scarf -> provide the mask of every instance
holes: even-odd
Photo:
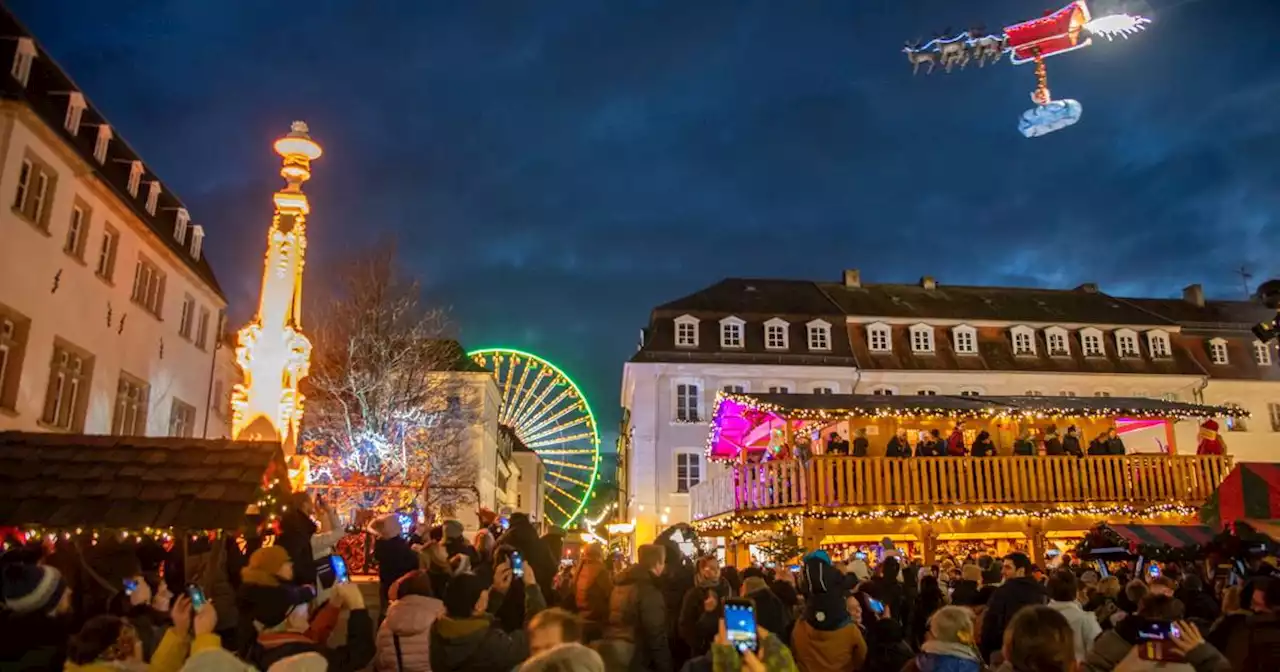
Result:
[[[978,652],[974,649],[972,645],[955,642],[947,642],[936,640],[930,640],[923,643],[920,648],[921,653],[940,656],[948,656],[980,662],[980,658]]]

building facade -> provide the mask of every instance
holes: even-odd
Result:
[[[7,10],[0,10],[0,33],[7,37],[1,60],[8,70],[0,76],[0,200],[9,207],[0,208],[0,430],[159,436],[214,437],[228,435],[221,397],[214,394],[224,352],[219,347],[226,301],[203,251],[205,233],[186,208]]]
[[[1143,397],[1240,406],[1254,414],[1248,421],[1218,419],[1228,451],[1239,460],[1272,461],[1280,459],[1280,375],[1274,344],[1258,344],[1249,328],[1276,315],[1251,303],[1206,300],[1199,286],[1187,287],[1181,300],[1113,297],[1088,284],[1069,290],[946,286],[926,277],[916,284],[864,284],[858,271],[849,269],[837,283],[732,278],[654,309],[638,351],[624,367],[621,402],[629,425],[623,428],[628,489],[626,517],[637,518],[637,541],[643,544],[666,525],[689,521],[689,489],[719,468],[704,458],[712,406],[719,390],[762,393],[1001,396]],[[1182,453],[1195,451],[1198,424],[1181,421],[1173,426],[1174,443]],[[1163,432],[1135,436],[1129,451],[1168,451],[1169,436]],[[883,444],[888,437],[868,437]]]

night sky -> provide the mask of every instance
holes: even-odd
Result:
[[[912,78],[902,41],[984,23],[990,29],[1035,17],[1059,2],[922,0],[752,1],[359,2],[343,1],[85,2],[14,1],[9,5],[208,232],[206,245],[239,325],[254,307],[278,164],[269,143],[304,118],[327,153],[314,167],[308,272],[319,272],[353,246],[394,235],[405,267],[426,284],[430,300],[451,306],[465,345],[525,347],[560,364],[585,386],[612,444],[621,370],[652,307],[732,275],[838,280],[842,268],[860,268],[867,282],[913,282],[927,273],[943,283],[1071,286],[1096,281],[1107,292],[1172,295],[1199,281],[1214,295],[1240,297],[1242,263],[1260,280],[1280,271],[1275,255],[1280,223],[1280,3],[1275,0],[1140,0],[1093,3],[1095,17],[1117,9],[1152,17],[1147,33],[1048,60],[1054,97],[1081,100],[1085,116],[1075,127],[1029,141],[1015,131],[1035,82],[1030,66],[999,65]]]

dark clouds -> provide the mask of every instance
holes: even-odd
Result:
[[[910,281],[929,273],[944,282],[1068,285],[1094,280],[1107,291],[1169,295],[1192,281],[1221,296],[1240,293],[1232,268],[1248,263],[1260,279],[1274,273],[1280,206],[1280,47],[1275,47],[1280,4],[1269,0],[1140,0],[1108,3],[1155,19],[1148,33],[1050,60],[1050,84],[1057,96],[1080,99],[1086,111],[1078,126],[1043,138],[1024,140],[1014,129],[1034,82],[1030,67],[995,66],[915,79],[899,51],[902,40],[979,22],[994,26],[1032,17],[1022,2],[611,2],[503,3],[204,2],[80,3],[21,0],[10,4],[208,230],[208,248],[239,321],[251,311],[277,165],[269,144],[295,118],[307,119],[327,153],[314,169],[311,269],[321,268],[351,244],[394,233],[405,262],[459,318],[466,344],[523,346],[559,362],[584,383],[609,428],[616,419],[619,371],[652,307],[729,275],[837,278],[842,267],[860,267],[868,281]]]

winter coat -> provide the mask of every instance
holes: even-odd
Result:
[[[1064,448],[1062,442],[1057,435],[1047,435],[1044,441],[1045,456],[1059,456],[1065,454]]]
[[[377,633],[374,669],[378,672],[430,672],[430,632],[432,624],[445,614],[444,604],[435,598],[418,595],[408,595],[394,602],[387,608],[385,617]],[[400,657],[397,654],[396,640],[398,636]]]
[[[43,614],[20,614],[0,608],[0,670],[61,670],[64,666],[67,642],[72,634],[70,618],[49,617]]]
[[[885,457],[909,457],[911,453],[909,445],[905,440],[895,435],[887,442],[886,446]]]
[[[1014,442],[1014,447],[1013,449],[1014,455],[1021,456],[1032,456],[1036,454],[1036,448],[1033,441],[1026,439],[1019,439]]]
[[[1247,668],[1237,667],[1233,668],[1224,656],[1211,645],[1206,643],[1200,645],[1188,652],[1185,662],[1162,662],[1139,660],[1134,667],[1127,667],[1126,671],[1131,670],[1170,672],[1232,672],[1244,672]],[[1128,654],[1133,645],[1115,630],[1111,630],[1104,633],[1097,639],[1079,668],[1079,672],[1111,672]]]
[[[829,670],[856,670],[861,668],[867,656],[867,644],[859,627],[851,621],[842,627],[829,631],[819,630],[806,620],[801,620],[794,626],[792,634],[792,652],[797,666],[800,672],[825,672]]]
[[[1071,434],[1066,434],[1062,440],[1062,447],[1065,454],[1079,457],[1083,455],[1079,438],[1075,435]]]
[[[979,595],[979,586],[977,581],[962,579],[955,584],[955,588],[951,595],[951,603],[958,606],[971,606],[978,603]]]
[[[1272,672],[1280,667],[1280,616],[1267,613],[1258,613],[1249,617],[1243,625],[1236,627],[1228,638],[1226,650],[1223,652],[1230,661],[1231,667],[1238,672]]]
[[[714,644],[710,652],[706,655],[691,659],[682,669],[682,672],[739,672],[746,668],[738,651],[732,647],[722,644]],[[757,656],[769,672],[797,672],[797,664],[790,651],[777,636],[770,633],[760,642],[760,650]],[[572,668],[577,672],[577,668]]]
[[[869,442],[867,438],[863,437],[856,437],[853,442],[852,456],[859,457],[864,457],[868,454]]]
[[[900,625],[906,622],[908,604],[904,592],[904,587],[898,580],[897,573],[889,577],[887,571],[884,575],[871,579],[871,594],[887,606],[893,619],[897,621]]]
[[[379,539],[374,542],[373,553],[374,558],[378,564],[380,604],[389,604],[388,591],[391,585],[406,574],[419,569],[421,565],[420,557],[403,537],[397,536],[387,539]]]
[[[1047,598],[1043,586],[1030,577],[1012,578],[995,590],[988,603],[983,619],[980,649],[984,660],[989,660],[992,653],[1002,648],[1004,632],[1016,612],[1026,605],[1045,605]]]
[[[902,668],[902,672],[980,672],[982,665],[975,648],[958,643],[929,641],[922,646],[919,654]]]
[[[746,597],[753,600],[755,604],[757,625],[776,635],[783,641],[789,641],[790,637],[791,622],[790,611],[772,589],[767,588],[747,593]]]
[[[986,438],[980,437],[975,442],[972,448],[972,457],[981,457],[994,456],[996,453],[996,447],[988,435]]]
[[[616,579],[610,600],[609,621],[602,641],[597,647],[609,670],[654,670],[658,672],[673,672],[672,655],[667,635],[666,608],[662,594],[652,573],[640,565],[633,565],[628,571]]]
[[[719,622],[723,614],[724,600],[732,595],[727,581],[722,578],[712,586],[696,585],[688,590],[683,597],[678,626],[679,637],[689,646],[691,656],[699,656],[709,652],[711,644],[718,632]],[[715,611],[707,612],[704,607],[704,600],[714,591],[718,603]]]
[[[311,629],[304,633],[288,632],[260,634],[247,659],[260,670],[268,670],[272,665],[285,659],[305,654],[316,654],[324,657],[327,662],[329,672],[353,672],[364,669],[373,659],[375,652],[373,625],[367,609],[350,610],[347,625],[346,645],[328,649],[324,643],[328,641],[330,632],[336,623],[338,609],[330,607],[322,610],[313,620]],[[326,622],[327,629],[317,633],[319,622],[328,611],[332,618]]]
[[[1104,456],[1109,454],[1109,448],[1104,440],[1095,439],[1090,442],[1088,449],[1088,456]]]
[[[599,637],[608,621],[609,613],[609,603],[613,584],[608,570],[603,561],[587,560],[578,568],[573,584],[573,603],[584,622],[586,630],[586,641],[590,642]]]
[[[868,651],[864,669],[868,671],[891,670],[901,670],[912,658],[913,652],[905,640],[905,630],[892,619],[877,619],[868,628],[865,635],[868,647]]]
[[[429,657],[432,672],[509,672],[529,656],[529,642],[524,628],[508,632],[499,627],[489,613],[465,618],[453,618],[445,615],[437,619],[430,628]],[[540,590],[524,590],[525,624],[546,606]],[[503,598],[502,593],[490,592],[490,612],[495,611]]]
[[[298,508],[291,507],[280,516],[280,533],[276,538],[274,544],[283,548],[287,551],[293,566],[294,580],[300,584],[315,584],[317,571],[312,548],[311,539],[318,527],[311,517]]]
[[[1061,614],[1072,628],[1077,661],[1083,661],[1088,651],[1101,633],[1101,628],[1095,615],[1084,610],[1079,603],[1074,601],[1049,601],[1048,606]]]
[[[947,441],[947,456],[964,456],[966,452],[963,433],[957,428],[950,435]]]
[[[509,545],[521,554],[523,561],[534,570],[537,582],[542,592],[544,603],[554,600],[554,589],[553,584],[558,566],[558,559],[552,555],[544,541],[539,536],[526,516],[519,514],[513,514],[510,519],[511,523],[509,528],[498,541],[499,545]]]
[[[1106,443],[1108,450],[1107,454],[1112,455],[1121,456],[1125,455],[1127,451],[1122,439],[1118,436],[1110,438],[1106,440]]]

